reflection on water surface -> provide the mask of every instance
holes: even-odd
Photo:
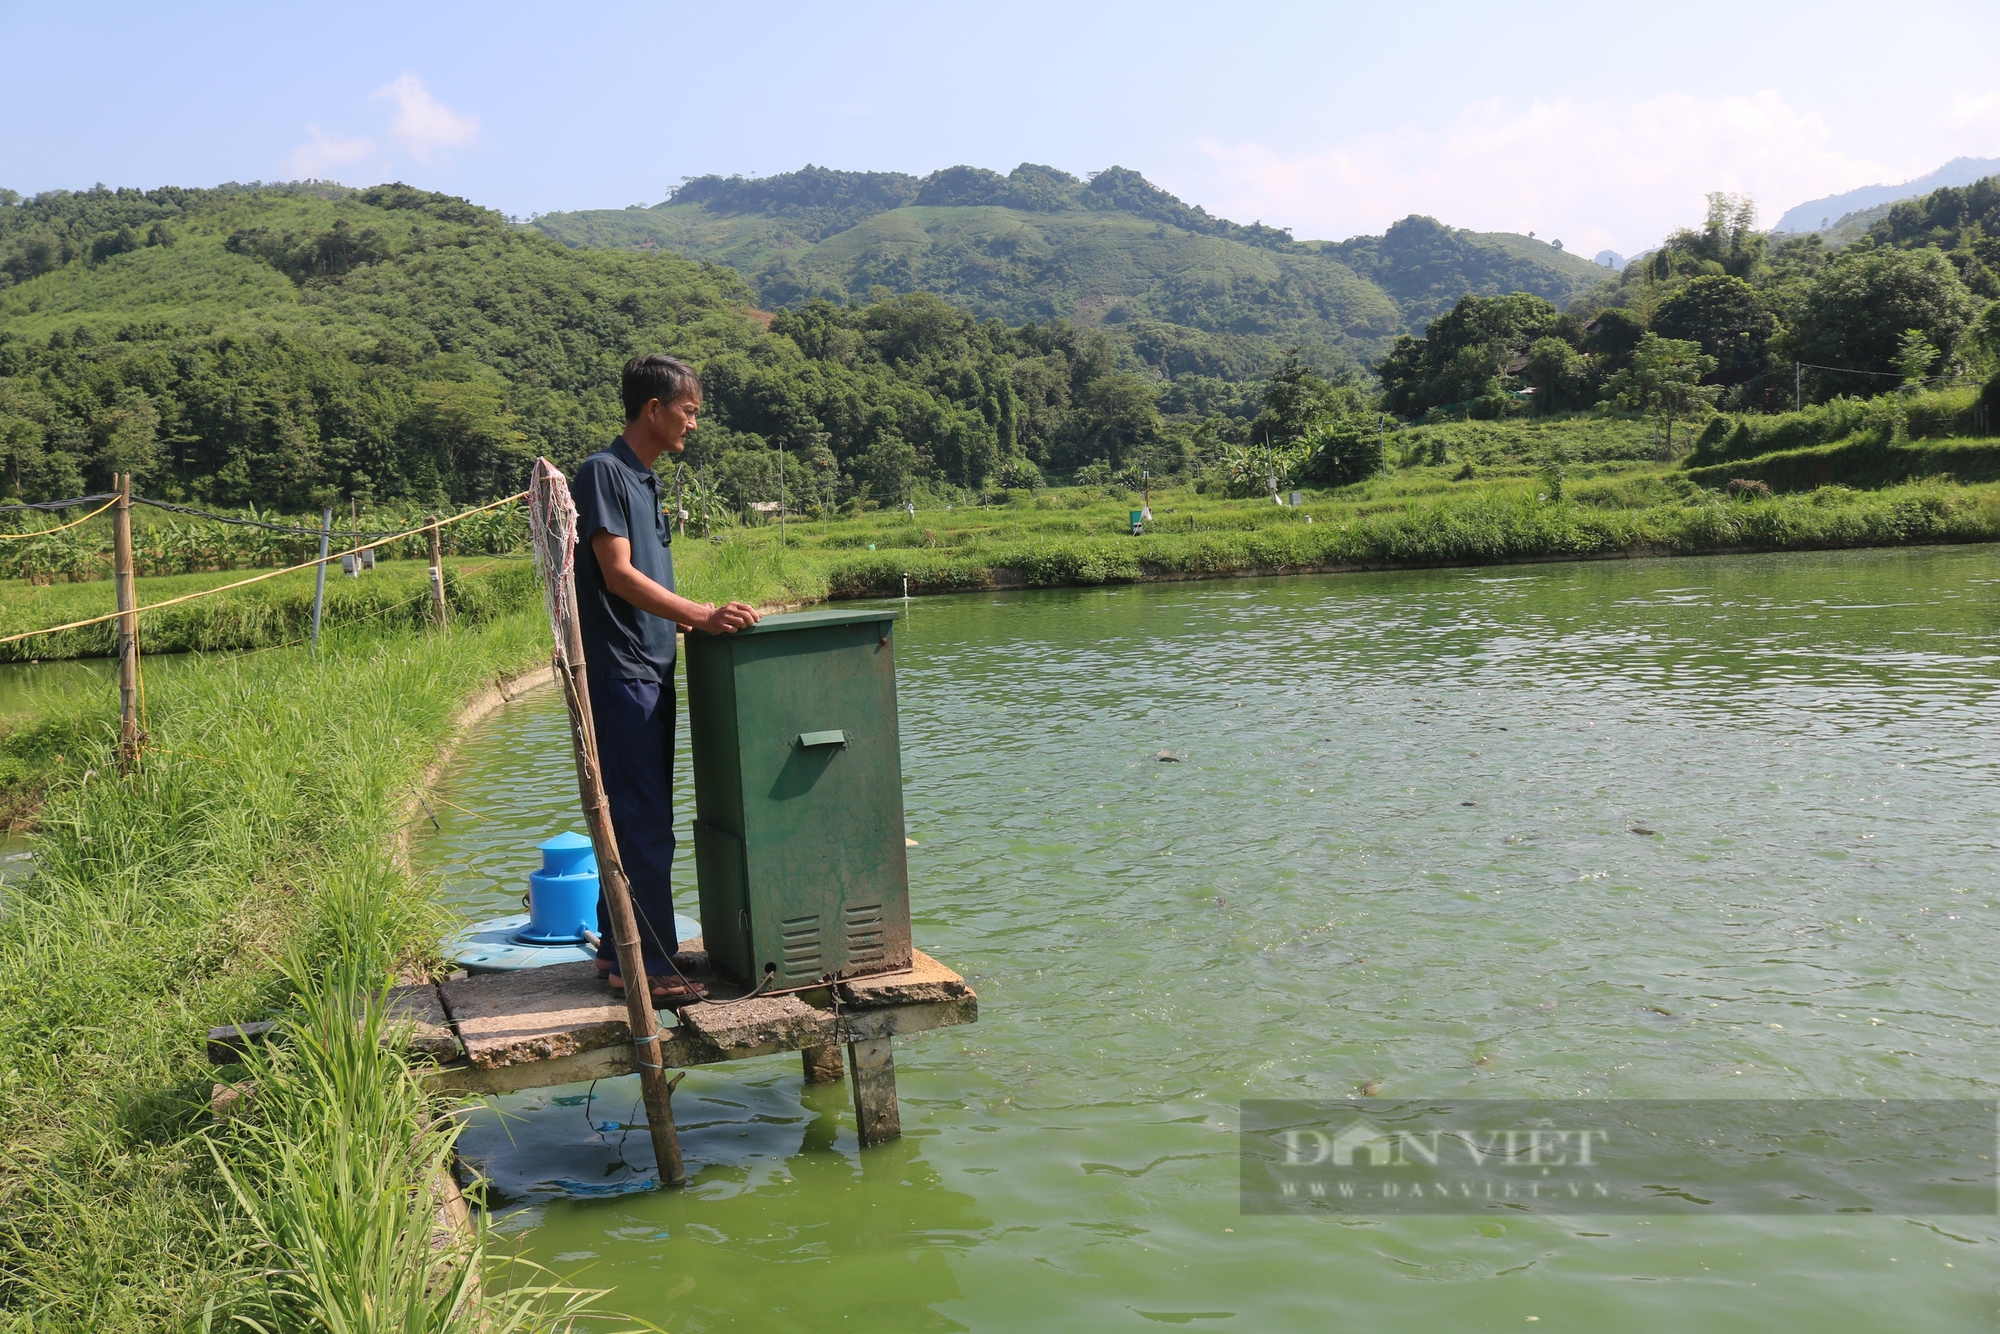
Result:
[[[802,1091],[795,1057],[693,1071],[676,1100],[694,1180],[686,1193],[629,1192],[652,1173],[645,1137],[595,1127],[640,1119],[630,1079],[504,1098],[478,1117],[465,1144],[512,1203],[507,1222],[535,1258],[619,1292],[613,1304],[685,1329],[996,1329],[1179,1324],[1250,1329],[1542,1327],[1696,1329],[1989,1327],[1994,1279],[1994,1220],[1471,1217],[1424,1219],[1245,1217],[1236,1212],[1235,1107],[1241,1098],[1344,1098],[1373,1083],[1384,1097],[1991,1097],[1995,1020],[1995,551],[1959,548],[1228,582],[918,600],[898,633],[917,939],[981,989],[982,1022],[898,1045],[906,1140],[860,1155],[841,1089]],[[470,912],[517,902],[538,838],[576,823],[559,700],[543,692],[492,718],[463,753],[444,794],[482,818],[445,808],[424,853]]]

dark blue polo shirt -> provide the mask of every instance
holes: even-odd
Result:
[[[570,486],[579,515],[575,568],[580,630],[588,669],[593,678],[670,682],[675,653],[677,625],[639,609],[607,591],[590,539],[600,530],[629,541],[633,568],[672,592],[675,587],[670,547],[670,527],[661,506],[658,477],[641,463],[622,437],[584,461]]]

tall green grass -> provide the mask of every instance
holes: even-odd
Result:
[[[0,923],[0,1329],[177,1329],[249,1319],[268,1329],[382,1330],[505,1327],[528,1304],[559,1313],[576,1295],[491,1284],[479,1306],[438,1295],[484,1260],[482,1243],[436,1251],[429,1180],[449,1137],[400,1063],[355,1020],[401,959],[430,949],[440,924],[431,897],[389,861],[406,793],[444,739],[460,702],[488,682],[541,660],[547,633],[535,611],[442,637],[411,632],[336,636],[318,659],[296,650],[219,660],[154,684],[149,705],[155,749],[130,778],[114,774],[115,701],[51,693],[34,718],[0,737],[0,755],[46,784],[34,879],[7,887]],[[203,1033],[216,1024],[287,1012],[296,1043],[257,1067],[248,1120],[212,1129]]]
[[[1646,419],[1618,414],[1582,412],[1545,416],[1522,416],[1502,420],[1447,422],[1404,428],[1388,435],[1389,455],[1402,466],[1472,464],[1485,467],[1537,463],[1554,455],[1576,464],[1652,460],[1658,448],[1657,430]]]
[[[743,541],[740,534],[733,540],[713,543],[681,538],[674,545],[676,582],[679,593],[697,601],[717,603],[733,600],[766,607],[824,600],[829,588],[821,562],[816,561],[805,548]]]
[[[1793,412],[1771,414],[1717,415],[1706,424],[1688,461],[1697,468],[1779,452],[1808,449],[1860,436],[1882,445],[1904,438],[1917,439],[1973,435],[1982,421],[1976,410],[1984,395],[1979,387],[1966,385],[1912,393],[1893,393],[1867,399],[1840,397]]]
[[[324,979],[315,959],[294,948],[288,952],[286,973],[297,992],[286,1046],[247,1061],[251,1099],[228,1133],[214,1136],[215,1165],[248,1226],[241,1254],[252,1279],[230,1313],[268,1330],[430,1331],[448,1329],[481,1298],[479,1242],[435,1221],[447,1209],[446,1179],[453,1151],[452,1121],[430,1117],[426,1098],[412,1073],[382,1044],[390,1037],[377,996],[382,973],[351,954],[339,954]],[[382,900],[366,890],[346,897],[359,910]],[[411,1233],[425,1231],[428,1218],[431,1244],[411,1244]],[[376,942],[357,938],[362,959]]]
[[[241,1212],[248,1238],[237,1257],[249,1281],[234,1294],[226,1313],[253,1330],[336,1330],[344,1334],[431,1334],[471,1328],[492,1334],[560,1324],[590,1308],[597,1293],[547,1282],[537,1267],[518,1261],[493,1264],[485,1232],[451,1225],[448,1212],[456,1195],[449,1176],[458,1122],[435,1109],[415,1074],[396,1051],[380,981],[393,961],[383,953],[405,916],[392,879],[362,874],[336,877],[329,888],[329,939],[292,938],[282,968],[295,993],[284,1046],[253,1052],[246,1064],[252,1095],[227,1132],[210,1138],[216,1168]]]
[[[1966,483],[2000,481],[2000,439],[1961,439],[1897,442],[1878,433],[1865,432],[1828,444],[1778,451],[1728,463],[1688,468],[1684,475],[1695,484],[1716,489],[1737,478],[1763,481],[1778,491],[1810,491],[1822,486],[1871,487],[1890,486],[1914,477],[1943,478]]]

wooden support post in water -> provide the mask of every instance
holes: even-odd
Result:
[[[900,1138],[900,1122],[891,1039],[885,1037],[848,1043],[847,1049],[860,1142],[864,1148]]]
[[[448,616],[441,562],[441,536],[436,514],[427,515],[428,525],[428,536],[429,580],[434,621],[439,630],[448,629]]]
[[[826,1084],[840,1081],[843,1076],[842,1052],[838,1044],[829,1044],[823,1046],[803,1048],[801,1053],[803,1062],[804,1082],[809,1085]]]
[[[114,511],[114,572],[118,613],[118,643],[121,713],[118,759],[121,774],[128,772],[138,757],[141,742],[137,707],[138,685],[138,631],[133,551],[130,525],[131,477],[129,473],[117,477],[118,498]]]
[[[576,602],[574,574],[566,565],[562,573],[560,595],[551,602],[563,611],[562,624],[551,628],[559,637],[555,665],[568,708],[582,810],[594,847],[603,897],[609,909],[620,977],[624,978],[628,1020],[647,1113],[647,1122],[664,1186],[684,1186],[686,1175],[671,1107],[672,1084],[666,1079],[658,1019],[654,1010],[629,885],[609,819],[608,805],[599,765]],[[560,473],[544,461],[537,464],[535,487],[567,487]]]

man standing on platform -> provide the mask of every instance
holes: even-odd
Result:
[[[675,593],[668,524],[653,466],[661,456],[681,454],[703,403],[699,379],[691,368],[673,356],[637,356],[623,368],[621,387],[626,424],[620,437],[582,463],[572,484],[580,540],[574,562],[590,700],[610,819],[630,885],[654,1005],[674,1008],[700,1000],[703,989],[681,977],[670,963],[677,946],[670,881],[674,853],[672,765],[677,707],[673,676],[677,626],[727,634],[758,622],[760,613],[739,601],[719,607],[694,602]],[[607,907],[600,896],[598,965],[615,993],[623,994]]]

